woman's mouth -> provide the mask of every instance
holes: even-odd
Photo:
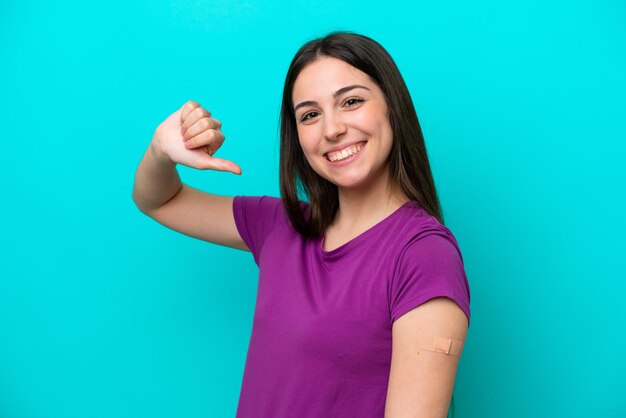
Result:
[[[327,153],[323,156],[329,161],[335,163],[343,161],[357,154],[362,150],[365,145],[365,141],[364,141],[349,146],[337,151]]]

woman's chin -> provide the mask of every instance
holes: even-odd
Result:
[[[355,191],[367,186],[370,182],[366,181],[368,180],[362,176],[342,176],[342,177],[329,180],[334,184],[340,189],[346,191],[355,190]]]
[[[356,191],[363,188],[375,187],[378,181],[384,181],[384,173],[376,174],[374,172],[367,170],[363,170],[364,167],[358,167],[356,166],[352,168],[346,168],[338,172],[331,172],[323,169],[315,170],[321,177],[338,187],[340,189],[346,191]]]

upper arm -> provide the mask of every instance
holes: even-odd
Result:
[[[250,251],[241,237],[236,226],[233,211],[233,197],[210,194],[183,184],[182,189],[170,200],[158,208],[147,211],[146,214],[165,226],[187,235],[213,243],[243,250]]]
[[[449,298],[434,298],[409,311],[396,320],[392,326],[392,356],[390,374],[385,411],[385,418],[414,418],[433,417],[442,418],[446,416],[453,391],[455,379],[461,353],[454,355],[424,350],[419,345],[416,339],[427,336],[449,338],[465,342],[468,326],[468,320],[462,309]]]

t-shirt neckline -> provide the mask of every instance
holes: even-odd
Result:
[[[316,244],[318,251],[324,259],[329,260],[336,258],[358,246],[362,243],[368,241],[368,237],[378,232],[382,228],[390,222],[404,210],[410,206],[418,205],[417,202],[409,200],[400,206],[400,207],[372,226],[358,235],[341,245],[329,251],[323,249],[325,234],[320,236],[317,240]]]

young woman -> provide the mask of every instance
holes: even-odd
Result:
[[[237,417],[445,417],[449,409],[457,369],[469,322],[469,289],[458,244],[449,229],[444,226],[422,134],[409,92],[392,58],[378,42],[361,35],[339,32],[306,43],[296,54],[285,78],[281,116],[280,182],[282,198],[212,195],[181,183],[175,165],[242,173],[236,163],[213,156],[224,141],[220,122],[196,102],[190,101],[160,124],[137,170],[133,198],[140,210],[169,228],[210,242],[252,252],[260,271],[254,320],[237,413]]]

